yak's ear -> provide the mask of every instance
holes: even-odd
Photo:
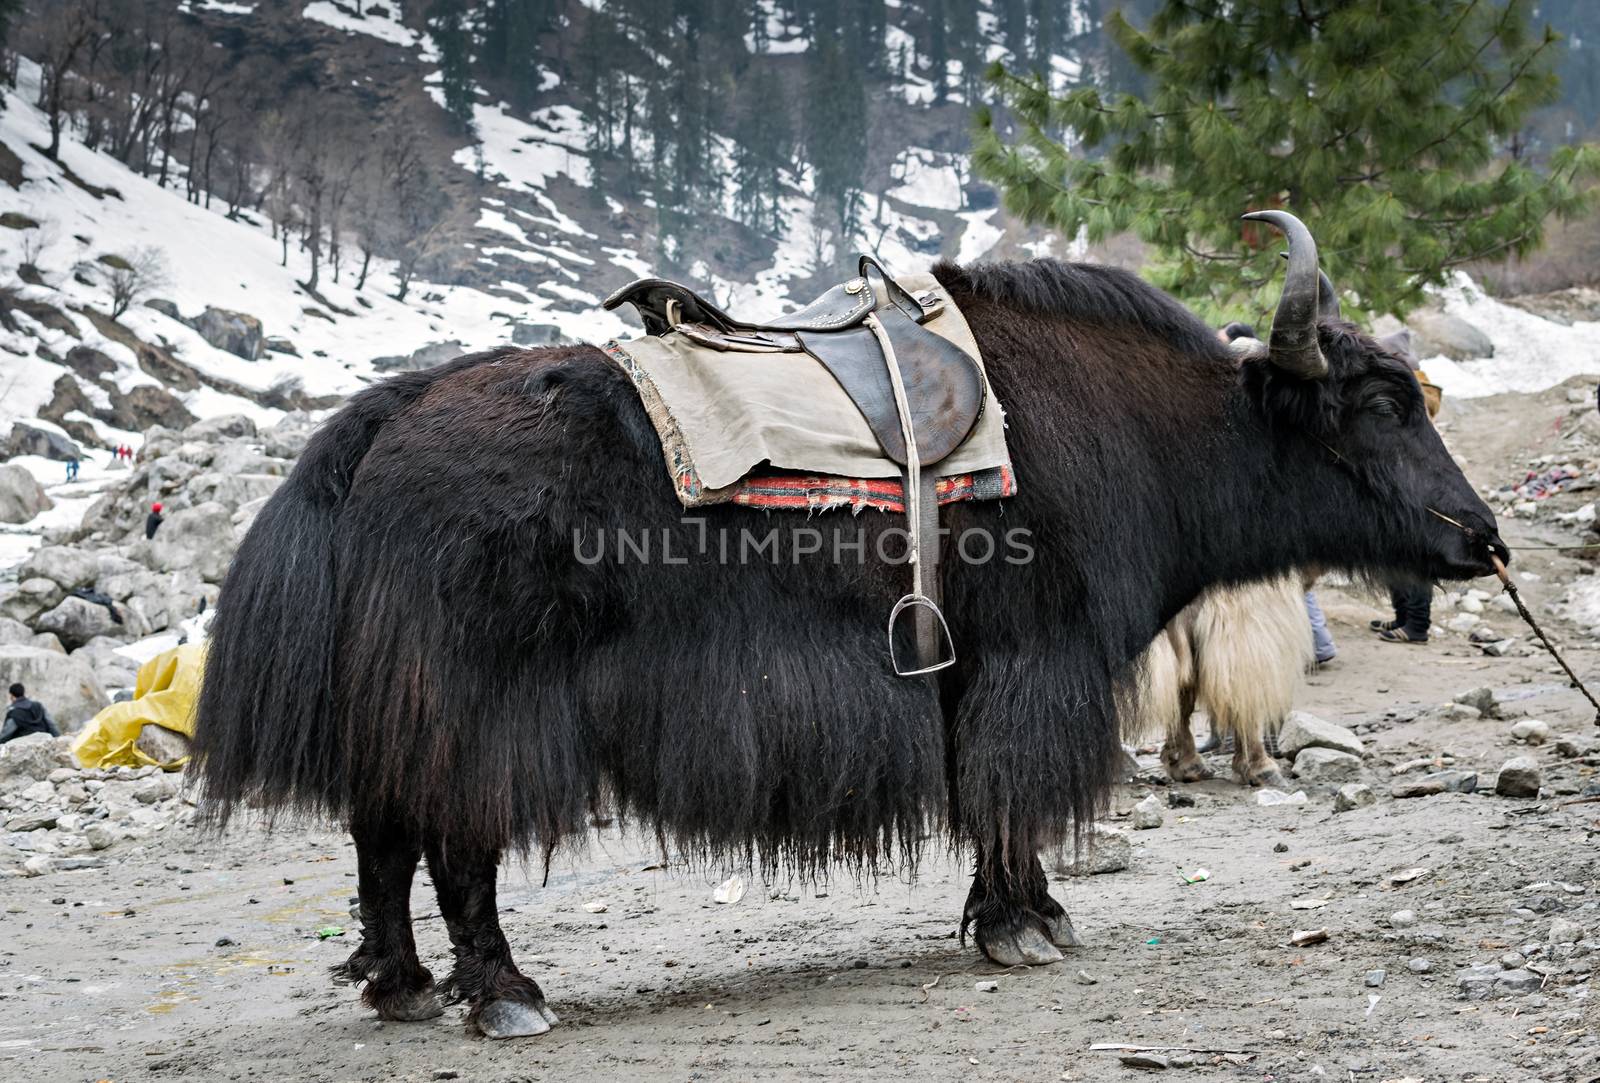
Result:
[[[1385,350],[1410,362],[1416,361],[1411,329],[1405,328],[1390,334],[1379,337],[1377,341]]]

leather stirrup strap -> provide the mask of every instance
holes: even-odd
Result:
[[[893,389],[907,450],[903,490],[910,539],[909,546],[913,580],[911,592],[901,597],[892,608],[888,624],[889,650],[895,675],[909,677],[928,675],[955,664],[954,646],[938,601],[938,509],[935,472],[930,472],[924,480],[902,375],[890,336],[874,314],[864,320],[879,342]],[[908,609],[916,610],[918,664],[915,669],[903,669],[894,653],[895,631],[899,618]],[[940,659],[941,640],[950,646],[947,658]]]

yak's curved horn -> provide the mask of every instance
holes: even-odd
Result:
[[[1293,215],[1283,211],[1270,210],[1246,213],[1243,219],[1267,222],[1285,234],[1289,247],[1285,284],[1273,319],[1269,342],[1272,363],[1302,378],[1315,379],[1326,375],[1329,366],[1318,345],[1317,326],[1320,287],[1316,245],[1308,229]]]
[[[1318,310],[1320,317],[1330,317],[1334,319],[1342,319],[1341,304],[1338,297],[1338,293],[1327,273],[1319,268]],[[1289,253],[1285,252],[1280,255],[1287,261]]]
[[[1319,316],[1323,318],[1342,319],[1341,305],[1337,291],[1326,272],[1319,269],[1319,285],[1318,304]]]

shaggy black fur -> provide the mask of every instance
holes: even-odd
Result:
[[[1429,504],[1493,537],[1495,524],[1428,424],[1409,368],[1346,323],[1322,326],[1330,376],[1308,383],[1261,363],[1244,367],[1182,306],[1123,271],[1047,261],[935,270],[970,322],[1007,418],[1020,491],[1013,500],[948,508],[951,529],[1031,530],[1032,563],[943,561],[946,607],[961,660],[935,684],[894,678],[886,665],[882,616],[907,585],[903,566],[834,564],[829,554],[723,566],[675,501],[656,436],[628,379],[592,347],[480,354],[367,389],[323,427],[242,545],[221,594],[200,707],[195,756],[212,809],[256,805],[393,825],[441,859],[555,844],[582,831],[591,804],[610,800],[694,853],[784,861],[807,871],[838,859],[865,867],[914,859],[917,838],[940,825],[981,854],[976,909],[997,923],[1050,922],[1035,855],[1104,810],[1118,748],[1113,689],[1156,632],[1204,586],[1310,566],[1428,578],[1484,574],[1484,555],[1422,510]],[[621,529],[668,538],[683,564],[575,560],[573,544]],[[698,515],[710,530],[789,528],[795,517],[725,506]],[[899,526],[898,516],[818,515],[809,524],[849,539]]]

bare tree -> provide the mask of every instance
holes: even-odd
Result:
[[[130,257],[116,259],[110,266],[108,282],[112,298],[112,319],[119,319],[135,301],[164,287],[169,280],[165,259],[161,250],[151,247],[137,249]]]
[[[85,50],[102,32],[98,0],[72,0],[48,5],[32,23],[31,41],[25,42],[24,50],[38,59],[41,71],[39,106],[46,114],[51,137],[45,154],[53,160],[58,159],[63,126],[70,117],[74,65]]]

